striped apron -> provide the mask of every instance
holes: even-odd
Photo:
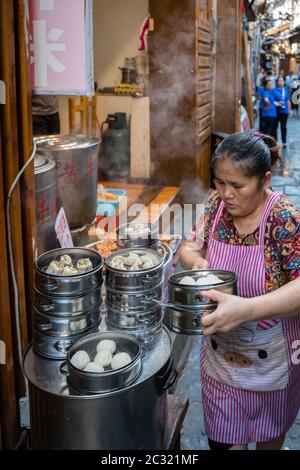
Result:
[[[214,441],[230,444],[244,444],[269,441],[285,434],[294,421],[300,405],[300,367],[295,360],[295,349],[300,339],[300,317],[246,323],[233,333],[227,334],[218,334],[204,338],[201,350],[201,373],[204,419],[207,436]],[[237,274],[237,293],[242,297],[252,297],[266,294],[265,275],[264,240],[267,220],[271,210],[280,193],[273,193],[268,200],[261,219],[258,246],[233,245],[220,242],[213,238],[213,234],[224,209],[224,204],[221,200],[209,239],[207,256],[210,268],[230,270]]]

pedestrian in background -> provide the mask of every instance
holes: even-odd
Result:
[[[272,81],[268,78],[266,78],[263,83],[262,99],[263,103],[262,114],[262,129],[263,133],[272,137],[276,138],[275,126],[276,122],[277,114],[273,92]]]
[[[273,91],[277,113],[277,116],[275,122],[275,137],[278,141],[277,136],[278,126],[280,122],[281,131],[281,135],[283,147],[287,147],[287,122],[291,107],[290,94],[288,90],[285,86],[285,81],[281,76],[277,81],[277,85]]]

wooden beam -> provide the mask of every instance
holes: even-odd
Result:
[[[254,127],[253,105],[252,102],[252,86],[251,69],[249,53],[248,34],[249,33],[245,30],[243,34],[244,42],[243,40],[244,46],[245,68],[245,77],[246,99],[246,107],[249,119],[250,125],[250,127]]]
[[[217,32],[216,62],[215,85],[215,112],[214,117],[213,130],[232,133],[240,130],[240,111],[241,89],[241,69],[242,47],[242,21],[241,2],[229,0],[218,0],[217,5],[217,21],[218,25]]]

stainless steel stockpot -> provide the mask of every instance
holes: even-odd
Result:
[[[193,306],[197,307],[211,305],[216,305],[215,303],[211,302],[206,298],[201,295],[201,292],[206,290],[213,289],[229,294],[236,295],[237,289],[237,279],[235,273],[224,270],[192,270],[188,271],[181,271],[171,276],[169,280],[169,303],[178,304],[189,307]],[[179,283],[185,276],[197,279],[201,277],[205,277],[210,274],[213,274],[222,280],[222,283],[213,283],[209,285],[185,285]]]
[[[84,334],[92,328],[96,328],[100,326],[101,316],[99,307],[97,307],[92,310],[76,316],[66,317],[61,317],[53,315],[47,315],[40,312],[35,308],[33,310],[33,324],[36,329],[46,335],[64,338],[75,335]]]
[[[57,249],[46,252],[36,259],[34,269],[35,267],[35,287],[42,294],[54,296],[79,296],[94,290],[102,286],[102,269],[103,265],[102,256],[93,250],[82,248],[69,248],[67,249]],[[69,255],[74,262],[82,258],[89,258],[91,261],[93,266],[93,270],[84,274],[80,274],[73,276],[59,276],[48,274],[45,272],[51,262],[55,260],[59,260],[62,255]]]
[[[165,320],[166,324],[173,332],[181,334],[192,335],[202,335],[202,327],[201,322],[202,316],[214,312],[216,307],[212,306],[202,307],[199,309],[192,308],[192,309],[180,307],[182,308],[178,308],[175,304],[173,308],[168,307],[165,312]]]
[[[112,254],[107,257],[105,262],[106,272],[106,287],[116,291],[124,291],[128,292],[131,291],[135,292],[148,290],[158,286],[162,282],[163,271],[164,257],[152,249],[124,249]],[[125,271],[114,268],[109,265],[115,256],[126,256],[130,253],[134,253],[140,255],[146,255],[148,254],[157,258],[157,265],[151,268],[134,271]]]
[[[118,390],[127,387],[136,381],[141,371],[142,365],[142,354],[141,347],[137,339],[132,336],[125,333],[105,331],[106,332],[96,333],[85,337],[75,343],[70,349],[67,356],[67,361],[61,366],[61,372],[67,375],[67,381],[70,388],[75,391],[81,394],[98,394]],[[109,339],[115,341],[117,348],[116,353],[121,352],[127,352],[131,357],[132,361],[127,365],[119,369],[113,370],[109,370],[99,373],[87,372],[74,367],[71,361],[73,355],[77,352],[82,350],[88,353],[92,361],[97,352],[97,346],[100,341]]]
[[[80,315],[95,308],[100,308],[102,299],[101,294],[101,286],[92,291],[78,296],[56,296],[43,294],[36,289],[34,289],[34,300],[35,308],[41,313],[48,315],[53,315],[61,317],[75,316]]]

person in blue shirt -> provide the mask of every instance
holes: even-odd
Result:
[[[262,130],[264,134],[269,135],[276,138],[275,125],[277,116],[277,112],[275,104],[275,99],[274,99],[272,82],[270,79],[266,78],[263,82],[262,100],[263,104],[262,115]]]
[[[258,87],[257,96],[257,97],[259,101],[259,130],[261,134],[263,131],[263,123],[262,112],[263,108],[265,105],[263,100],[263,96],[264,88],[262,85]]]
[[[290,98],[290,94],[288,90],[285,86],[285,82],[283,78],[278,78],[276,86],[273,90],[273,94],[277,111],[277,117],[275,123],[275,127],[276,141],[277,139],[277,133],[279,122],[281,127],[281,135],[283,146],[286,147],[287,145],[287,123],[291,105]]]

